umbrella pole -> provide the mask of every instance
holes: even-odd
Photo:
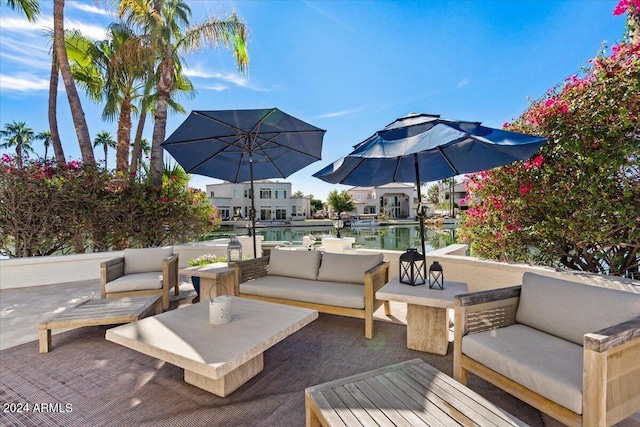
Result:
[[[250,151],[249,156],[250,183],[251,206],[250,215],[251,224],[252,228],[253,250],[254,259],[257,258],[256,238],[255,227],[256,218],[255,203],[254,185],[253,172],[253,164],[252,155]]]
[[[417,214],[419,218],[422,255],[424,257],[423,268],[423,277],[426,284],[427,278],[427,271],[425,251],[424,228],[424,217],[423,212],[417,211]],[[417,153],[414,153],[414,163],[416,180],[418,201],[418,206],[420,207],[422,202],[421,195],[419,171],[418,157]]]

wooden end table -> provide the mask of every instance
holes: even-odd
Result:
[[[223,285],[227,291],[227,295],[231,296],[235,295],[234,286],[235,274],[235,270],[233,266],[229,266],[225,263],[214,263],[195,267],[188,267],[179,269],[179,274],[191,277],[200,277],[200,297],[202,302],[210,296],[219,296],[222,291],[215,285],[218,283]]]
[[[407,348],[446,356],[448,350],[449,320],[446,309],[454,309],[454,295],[467,293],[467,287],[466,283],[444,281],[444,289],[429,288],[428,284],[414,286],[400,283],[398,277],[390,281],[376,292],[376,298],[381,300],[401,302],[407,303]]]
[[[159,295],[149,297],[137,297],[94,299],[89,299],[51,316],[39,323],[39,353],[48,353],[52,346],[51,330],[55,329],[128,323],[142,319],[153,307],[155,314],[162,313],[162,299]]]
[[[415,359],[305,389],[306,427],[333,426],[347,427],[352,426],[386,425],[391,426],[463,426],[480,425],[500,427],[528,426],[521,421],[420,359]]]

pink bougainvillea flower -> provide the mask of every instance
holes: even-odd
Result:
[[[503,128],[505,129],[509,127],[510,125],[510,123],[506,122],[503,123]]]
[[[544,162],[544,157],[541,155],[537,156],[531,162],[534,167],[539,168],[541,167]]]
[[[616,6],[613,11],[613,15],[616,16],[623,15],[627,10],[629,6],[629,0],[620,0],[618,4]]]
[[[532,183],[528,183],[530,184],[525,184],[525,185],[519,188],[519,190],[520,194],[525,195],[534,187],[534,184]]]
[[[554,105],[556,101],[555,100],[555,99],[550,98],[552,99],[548,99],[545,103],[545,107],[549,107]]]

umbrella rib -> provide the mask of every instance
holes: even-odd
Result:
[[[445,154],[441,148],[441,147],[437,146],[436,149],[441,155],[445,160],[449,166],[455,174],[455,175],[459,175],[459,173],[457,169],[450,160]]]

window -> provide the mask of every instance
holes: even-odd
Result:
[[[238,198],[242,197],[242,190],[238,189],[233,189],[232,192],[232,197],[234,198]]]
[[[286,190],[282,189],[280,190],[275,190],[275,198],[278,199],[285,199],[287,198],[286,194]]]
[[[261,207],[260,212],[260,220],[271,220],[271,209],[268,207]]]
[[[260,189],[260,198],[263,199],[271,199],[271,189]]]
[[[276,207],[275,214],[275,219],[278,220],[285,220],[287,219],[286,208],[284,207]]]
[[[297,206],[293,205],[295,206],[292,206],[292,216],[296,216],[297,214]]]
[[[245,189],[244,192],[244,198],[250,198],[250,193],[251,193],[250,189]]]
[[[211,191],[210,193],[210,197],[213,198],[214,196],[214,191]]]

